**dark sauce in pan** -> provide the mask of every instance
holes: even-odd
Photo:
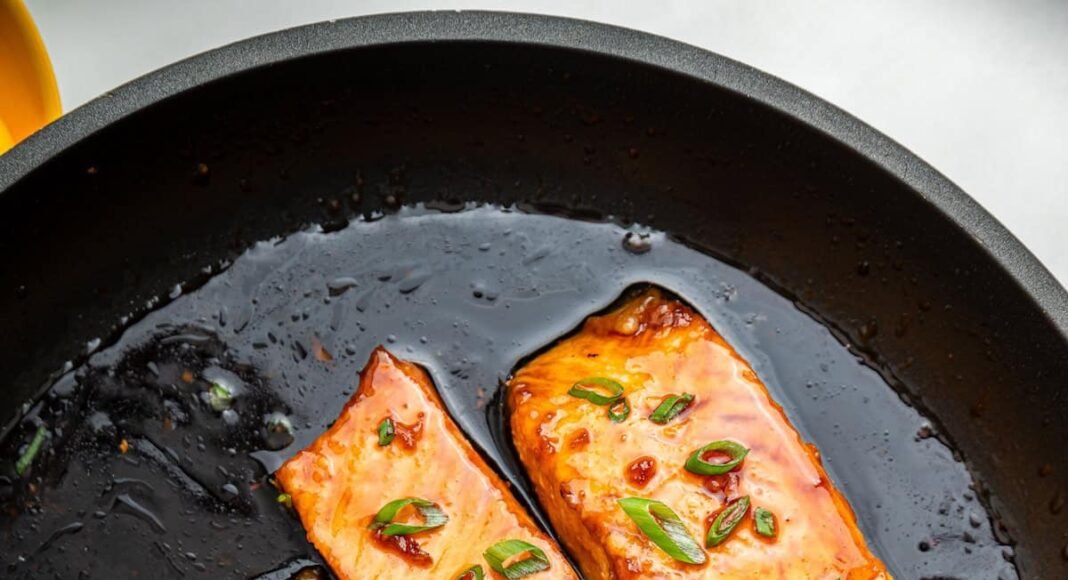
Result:
[[[748,359],[803,435],[818,446],[831,475],[848,497],[874,550],[900,578],[1016,578],[1011,548],[1000,542],[964,465],[922,416],[819,322],[745,272],[652,231],[483,207],[453,213],[414,207],[325,234],[317,229],[257,244],[197,290],[171,296],[172,300],[127,328],[119,339],[58,380],[0,446],[0,577],[295,577],[327,576],[294,514],[278,501],[268,473],[326,429],[355,389],[358,372],[378,343],[428,368],[456,421],[529,503],[533,498],[511,452],[496,389],[516,363],[574,329],[585,317],[606,308],[634,285],[656,283],[690,302]],[[16,476],[13,462],[41,424],[50,431],[41,452],[25,477]],[[234,395],[225,405],[211,405],[211,382],[224,382]],[[293,430],[277,428],[283,415]]]

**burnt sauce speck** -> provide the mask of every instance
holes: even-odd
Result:
[[[601,311],[634,286],[655,283],[691,303],[750,362],[802,434],[817,445],[832,477],[850,500],[872,548],[898,577],[1016,578],[1011,548],[999,542],[967,470],[940,438],[915,436],[928,422],[819,322],[748,274],[654,231],[490,207],[470,207],[452,214],[413,207],[327,233],[317,228],[257,244],[197,290],[183,294],[126,329],[120,338],[59,379],[0,445],[0,578],[330,577],[292,511],[279,501],[269,474],[328,427],[358,384],[358,372],[375,346],[383,343],[397,355],[424,365],[431,373],[447,407],[473,442],[512,484],[521,501],[535,505],[504,428],[497,387],[518,362],[576,328],[586,316]],[[20,474],[15,462],[41,430],[45,433],[39,452]]]

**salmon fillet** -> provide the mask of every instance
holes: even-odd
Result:
[[[855,579],[890,578],[883,565],[868,549],[850,507],[823,470],[818,451],[799,436],[749,365],[691,308],[650,289],[609,314],[590,318],[579,331],[525,365],[507,384],[512,433],[520,458],[557,533],[587,578],[726,578]],[[694,541],[700,563],[686,563],[670,556],[623,510],[619,500],[626,498],[657,499],[673,511]],[[736,469],[723,474],[695,474],[685,467],[692,454],[713,441],[728,441],[750,450]],[[747,506],[734,530],[709,548],[705,533],[726,506],[739,510]],[[610,397],[612,381],[622,387],[623,397],[609,404],[569,395],[574,386]],[[683,412],[665,421],[654,413],[671,394]],[[756,509],[774,518],[774,537],[757,534]],[[698,455],[707,464],[722,464],[739,455],[713,450]],[[624,413],[623,398],[630,406],[629,416],[617,423],[608,416],[610,408],[617,419]],[[719,532],[731,518],[725,515]],[[694,396],[686,407],[685,394]]]
[[[557,545],[537,528],[500,479],[469,444],[443,408],[426,373],[416,365],[398,360],[381,347],[375,350],[361,376],[359,388],[330,429],[275,472],[276,481],[290,496],[310,539],[340,579],[399,578],[455,579],[473,565],[481,565],[488,579],[504,577],[492,572],[483,555],[491,546],[506,540],[522,540],[542,550],[550,569],[533,574],[529,578],[576,578]],[[442,526],[409,534],[386,535],[386,526],[370,529],[377,513],[391,501],[413,497],[434,504],[449,519]],[[421,520],[414,505],[400,510],[393,522],[408,524],[431,524],[430,517]],[[392,425],[380,439],[379,427],[388,418]]]

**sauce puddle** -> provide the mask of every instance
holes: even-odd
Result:
[[[309,231],[254,245],[222,273],[130,326],[118,340],[60,379],[0,447],[6,471],[0,472],[0,569],[5,577],[122,577],[143,576],[244,577],[324,574],[295,516],[277,498],[267,474],[325,430],[357,386],[357,373],[377,344],[427,367],[453,417],[528,504],[533,497],[512,453],[496,394],[500,380],[521,360],[569,332],[636,284],[658,284],[693,305],[752,365],[804,437],[816,444],[833,479],[851,502],[871,547],[899,578],[1017,577],[1010,548],[999,542],[966,468],[932,431],[926,420],[819,322],[746,273],[653,231],[482,207],[446,214],[414,207],[374,221],[356,221],[336,233]],[[12,465],[42,424],[50,434],[25,477],[18,477]]]

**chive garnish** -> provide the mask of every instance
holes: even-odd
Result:
[[[624,389],[620,383],[614,380],[603,377],[587,377],[573,384],[567,393],[571,396],[587,400],[597,405],[609,405],[613,403],[623,395]],[[602,394],[595,388],[609,393],[607,396]]]
[[[503,575],[509,580],[515,580],[550,568],[550,563],[548,558],[542,550],[531,544],[517,539],[510,539],[496,543],[482,554],[493,570]],[[516,561],[506,567],[503,563],[508,559],[524,553],[528,556]]]
[[[381,534],[385,536],[410,535],[439,527],[448,522],[449,518],[438,505],[425,499],[409,497],[391,501],[381,508],[369,527],[374,530],[381,530]],[[414,505],[424,520],[424,525],[394,524],[393,520],[401,510],[408,505]]]
[[[659,424],[665,424],[671,421],[688,408],[695,398],[693,394],[684,393],[681,395],[671,395],[665,398],[655,410],[650,417],[650,421]]]
[[[265,416],[265,421],[267,430],[272,433],[283,434],[292,434],[294,429],[291,421],[284,413],[275,412]]]
[[[756,531],[760,535],[771,538],[776,536],[777,528],[775,515],[770,511],[762,507],[755,508],[753,517]]]
[[[17,475],[22,476],[30,467],[35,457],[39,452],[48,433],[47,427],[39,426],[32,439],[25,451],[16,461],[15,468]]]
[[[727,473],[735,469],[742,463],[749,451],[747,448],[735,442],[726,440],[718,440],[710,443],[693,452],[685,463],[685,468],[690,472],[701,475],[718,475]],[[732,459],[724,463],[709,463],[703,459],[703,455],[710,451],[718,451],[726,453]]]
[[[675,560],[691,564],[703,564],[706,559],[705,553],[688,532],[678,515],[662,502],[638,497],[631,497],[617,500],[623,510],[637,525],[642,532],[656,545]]]
[[[207,394],[207,401],[214,411],[221,412],[231,407],[233,396],[232,390],[227,386],[218,382],[213,382],[210,387]]]
[[[706,547],[712,547],[720,544],[727,539],[741,521],[748,510],[750,505],[750,501],[749,496],[744,496],[729,504],[719,513],[710,526],[706,536]]]
[[[290,494],[286,493],[280,493],[276,498],[277,503],[281,504],[288,508],[292,508],[292,498]]]
[[[608,406],[607,413],[608,416],[613,422],[620,423],[627,419],[631,411],[630,405],[626,397],[621,397]]]
[[[264,443],[267,449],[272,450],[281,450],[293,443],[294,439],[294,429],[291,420],[284,414],[280,412],[273,412],[265,416],[264,420],[265,424]]]
[[[391,418],[384,418],[379,424],[377,428],[378,440],[378,445],[383,447],[389,445],[395,439],[395,429],[393,421]]]
[[[480,565],[476,564],[466,569],[456,576],[455,580],[484,580],[485,577],[483,569]]]

